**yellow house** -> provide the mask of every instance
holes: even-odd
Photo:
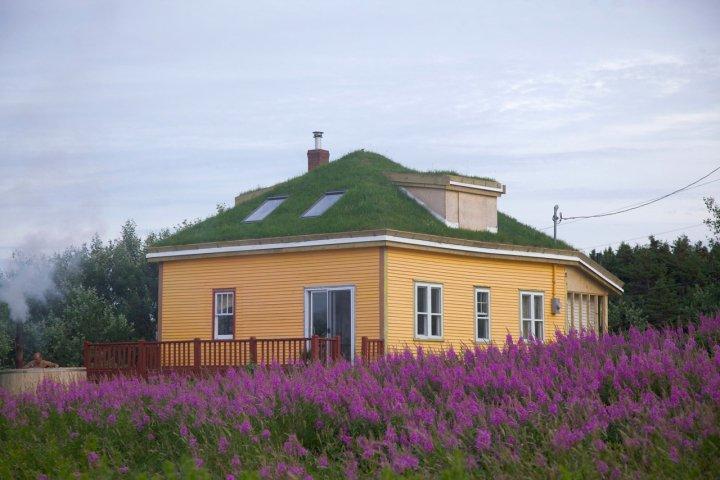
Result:
[[[582,328],[607,331],[607,296],[622,293],[622,282],[587,256],[496,210],[498,198],[506,192],[506,186],[492,179],[463,176],[452,172],[421,173],[411,170],[374,153],[358,151],[329,163],[329,153],[320,147],[318,137],[315,149],[308,151],[308,173],[271,187],[236,196],[234,207],[176,233],[150,250],[148,260],[160,263],[158,340],[273,338],[339,335],[342,355],[351,360],[360,350],[360,338],[383,339],[388,350],[420,346],[432,349],[505,342],[506,337],[552,340],[556,332]]]

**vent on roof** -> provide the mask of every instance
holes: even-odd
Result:
[[[331,191],[326,193],[301,216],[304,218],[321,216],[324,213],[338,201],[344,195],[345,191]]]
[[[260,221],[264,219],[269,215],[281,204],[286,200],[287,196],[276,196],[267,198],[262,204],[249,215],[245,218],[244,222],[255,222]]]

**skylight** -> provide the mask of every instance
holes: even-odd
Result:
[[[255,222],[260,221],[264,219],[270,214],[281,204],[286,200],[287,196],[277,196],[268,198],[256,209],[249,215],[245,218],[244,222]]]
[[[326,193],[311,207],[301,216],[304,218],[321,216],[323,214],[339,200],[344,195],[345,191],[331,191]]]

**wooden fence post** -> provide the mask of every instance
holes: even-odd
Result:
[[[337,361],[339,360],[341,355],[340,354],[341,338],[338,334],[333,338],[332,347],[332,359],[333,361]]]
[[[311,339],[311,357],[312,361],[318,361],[319,359],[319,339],[318,335],[313,335]]]
[[[197,374],[200,372],[201,362],[201,339],[196,337],[193,342],[194,352],[193,356],[194,364],[194,368]]]
[[[362,338],[361,336],[361,359],[364,363],[368,361],[368,338],[367,336],[363,336]]]
[[[88,358],[89,354],[88,348],[89,342],[86,340],[84,340],[83,345],[83,365],[86,369],[87,370],[89,366]]]
[[[252,336],[249,340],[250,340],[249,346],[250,352],[250,363],[253,364],[257,364],[257,342],[256,337]]]
[[[147,364],[146,345],[144,340],[140,340],[138,343],[138,358],[137,369],[138,375],[145,377],[147,372]]]

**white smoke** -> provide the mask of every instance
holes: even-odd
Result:
[[[0,265],[0,302],[8,303],[11,319],[17,322],[25,322],[29,314],[28,299],[44,300],[47,294],[55,290],[55,283],[53,278],[54,268],[53,264],[47,257],[41,256],[28,257],[16,252],[11,259]]]

